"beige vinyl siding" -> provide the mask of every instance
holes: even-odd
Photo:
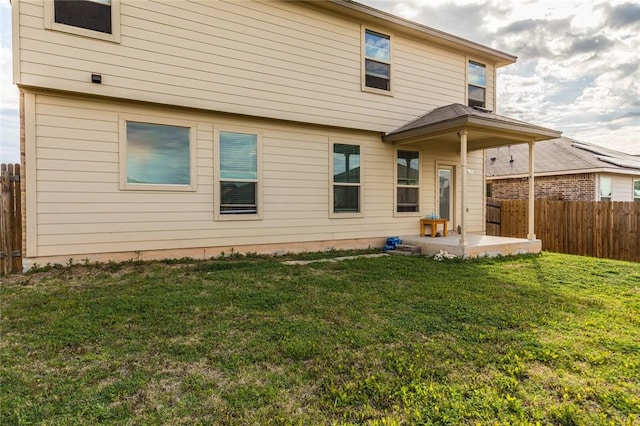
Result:
[[[600,176],[611,177],[611,186],[612,194],[611,201],[633,201],[633,179],[631,176],[627,176],[612,174],[604,174]]]
[[[480,233],[484,231],[485,216],[484,203],[484,163],[483,150],[469,152],[467,158],[469,174],[467,175],[466,206],[468,208],[467,219],[468,232]]]
[[[497,80],[496,69],[492,66],[487,65],[487,108],[495,112],[497,110],[496,97],[496,90],[497,92],[496,83]]]
[[[20,84],[76,92],[233,113],[375,131],[389,131],[438,106],[455,102],[465,103],[465,56],[392,31],[394,97],[361,91],[361,22],[324,12],[302,2],[193,2],[121,0],[121,43],[115,43],[44,29],[42,2],[17,2],[20,18],[20,74],[15,78]],[[91,72],[101,73],[103,83],[99,85],[90,83]],[[493,86],[493,67],[487,63],[487,82]],[[487,105],[492,106],[493,87],[487,87]]]
[[[329,137],[358,139],[373,157],[392,154],[392,148],[382,144],[378,134],[345,132],[278,123],[266,120],[254,120],[185,112],[38,94],[35,98],[35,131],[37,136],[34,197],[33,202],[36,224],[36,253],[29,252],[30,257],[139,250],[166,249],[325,240],[375,235],[383,236],[393,232],[393,223],[388,221],[375,200],[370,203],[371,217],[342,223],[329,219],[328,192],[329,188],[328,161]],[[198,122],[196,136],[198,185],[197,191],[188,193],[147,191],[124,191],[119,189],[118,130],[117,123],[120,114],[132,114],[152,117],[188,120]],[[263,157],[264,219],[252,222],[214,222],[213,151],[213,129],[217,126],[244,126],[263,129]],[[388,163],[372,160],[369,176],[392,173]],[[371,199],[377,197],[372,190]]]
[[[27,150],[35,152],[33,170],[29,178],[35,187],[28,201],[28,227],[31,231],[27,256],[79,256],[83,254],[171,249],[344,240],[359,238],[382,238],[392,235],[415,235],[418,230],[417,217],[394,217],[394,146],[381,142],[379,133],[349,131],[263,119],[254,119],[192,111],[43,94],[28,95],[35,103],[35,137],[27,139]],[[119,117],[124,114],[196,122],[197,188],[194,192],[120,190],[119,184]],[[262,221],[214,221],[214,198],[218,195],[213,185],[215,161],[213,143],[215,128],[246,127],[262,130],[263,139],[262,174],[264,211]],[[330,140],[361,143],[364,167],[362,178],[364,216],[357,218],[330,218]],[[456,146],[435,150],[422,146],[423,170],[423,213],[430,210],[435,200],[434,181],[436,161],[457,162]],[[470,167],[482,166],[481,153],[478,161],[470,154]],[[470,215],[471,227],[482,226],[476,215]],[[480,173],[470,176],[470,186],[476,177],[481,177]],[[473,202],[470,210],[482,209]]]

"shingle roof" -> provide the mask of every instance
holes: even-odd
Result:
[[[493,146],[499,146],[533,140],[537,141],[558,138],[562,132],[546,128],[497,114],[485,109],[472,107],[456,103],[437,108],[421,116],[383,136],[383,141],[392,142],[423,141],[433,137],[439,137],[441,142],[443,141],[442,134],[448,134],[450,138],[458,132],[465,129],[469,131],[468,138],[469,150],[481,149]]]
[[[490,122],[509,124],[526,127],[530,129],[535,129],[548,131],[552,130],[543,127],[497,114],[489,110],[472,107],[456,103],[437,108],[412,121],[389,133],[389,135],[393,135],[422,127],[433,125],[465,118],[474,117]]]
[[[535,174],[542,174],[578,173],[596,170],[625,172],[635,174],[640,174],[640,157],[620,152],[596,145],[564,137],[535,143]],[[486,171],[488,177],[497,176],[515,176],[528,174],[528,144],[519,144],[496,148],[486,149],[487,164]]]

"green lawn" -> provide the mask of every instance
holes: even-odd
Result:
[[[1,288],[0,393],[0,425],[38,424],[127,424],[354,425],[484,424],[640,425],[640,269],[639,264],[548,253],[536,256],[487,260],[437,262],[430,258],[394,256],[302,265],[282,265],[282,257],[232,257],[224,260],[110,264],[61,268],[4,278]]]

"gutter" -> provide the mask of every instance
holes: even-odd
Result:
[[[601,173],[623,175],[640,176],[640,171],[631,170],[627,171],[622,171],[618,169],[598,168],[600,169],[590,169],[570,171],[541,172],[536,172],[535,177],[559,176],[580,174]],[[484,176],[488,180],[516,179],[529,177],[528,173],[520,173],[522,174]]]

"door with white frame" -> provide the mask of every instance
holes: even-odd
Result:
[[[450,226],[452,226],[454,217],[454,206],[455,194],[454,190],[455,186],[454,181],[455,171],[454,166],[439,164],[437,168],[437,183],[438,187],[437,196],[437,213],[440,218],[448,220]]]

